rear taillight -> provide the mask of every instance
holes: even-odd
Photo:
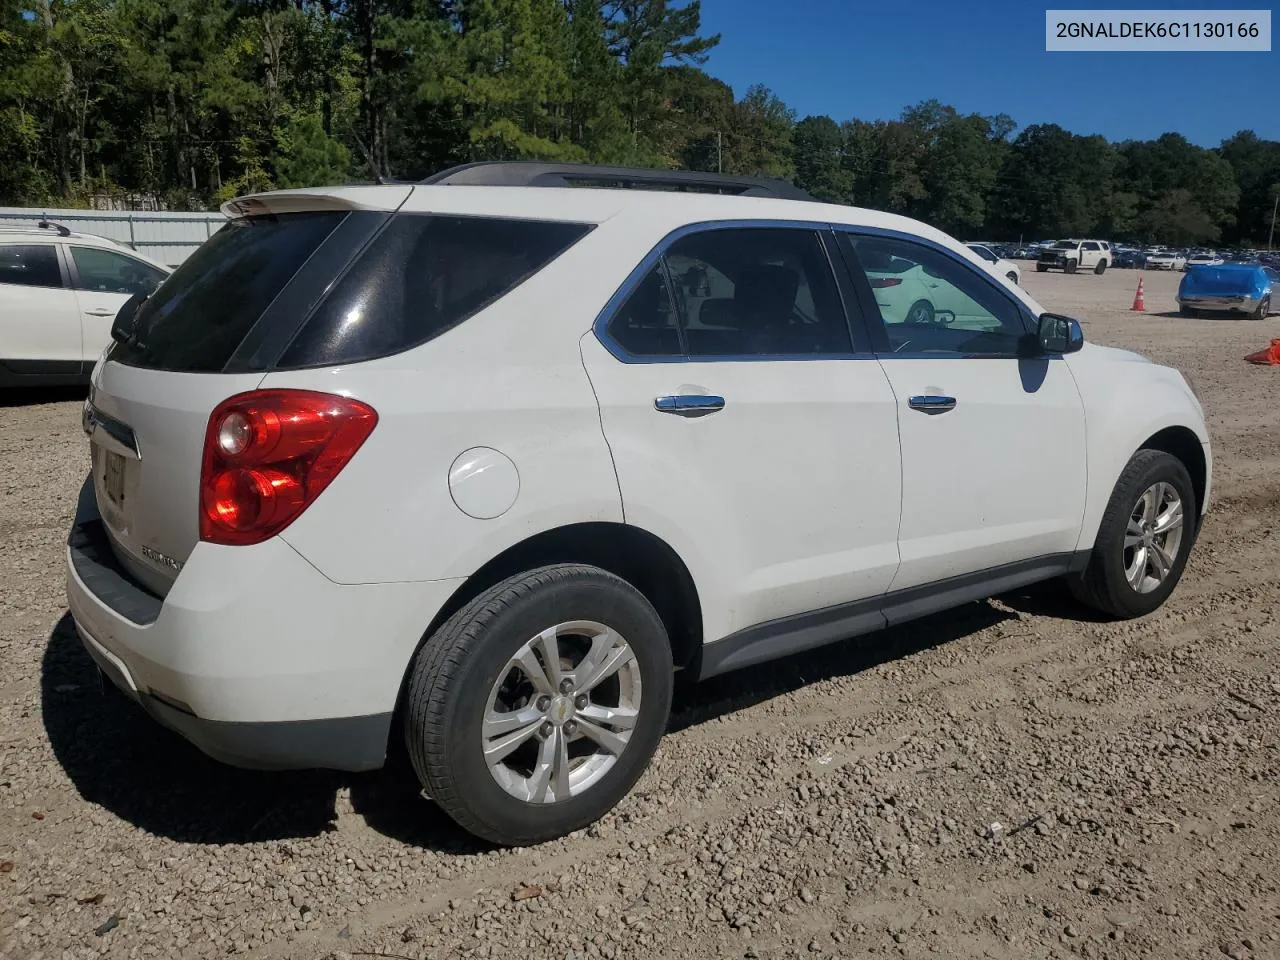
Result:
[[[883,288],[895,286],[902,283],[902,278],[897,278],[881,277],[883,278],[870,278],[870,284],[872,288]]]
[[[376,412],[366,404],[342,396],[292,389],[263,389],[231,397],[212,411],[206,432],[201,475],[200,537],[203,541],[231,545],[255,544],[276,535],[298,517],[322,492],[366,440],[378,420]]]

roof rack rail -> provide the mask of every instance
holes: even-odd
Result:
[[[578,186],[643,189],[665,189],[806,201],[816,200],[809,193],[785,180],[763,177],[726,175],[682,170],[663,170],[604,165],[526,161],[481,161],[447,168],[419,182],[425,185],[544,186],[553,187]]]
[[[72,235],[71,230],[64,225],[41,218],[32,227],[10,221],[0,225],[0,230],[8,232],[30,232],[36,229],[53,229],[62,237],[68,237]]]

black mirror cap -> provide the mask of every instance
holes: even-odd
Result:
[[[114,341],[121,343],[127,342],[133,333],[138,312],[144,302],[149,299],[150,293],[138,292],[123,304],[117,313],[111,329],[111,336]]]
[[[1038,341],[1042,353],[1056,355],[1078,352],[1084,345],[1083,331],[1078,321],[1072,318],[1056,314],[1046,313],[1040,316],[1038,323]]]

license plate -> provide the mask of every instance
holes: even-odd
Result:
[[[103,477],[103,488],[108,498],[117,506],[122,506],[125,495],[124,487],[125,471],[125,464],[124,457],[106,450],[105,455]]]

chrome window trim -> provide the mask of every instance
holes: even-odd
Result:
[[[1012,305],[1023,323],[1024,335],[1034,335],[1038,327],[1038,320],[1020,299],[1012,295],[987,271],[976,266],[954,250],[927,237],[887,228],[846,224],[831,224],[830,228],[838,236],[844,234],[855,236],[881,237],[920,245],[943,255],[975,275],[996,294]],[[1029,359],[1014,353],[989,353],[967,354],[908,351],[900,353],[880,352],[871,354],[877,359],[988,360]],[[1061,359],[1061,355],[1047,355],[1035,359]],[[869,319],[867,323],[874,323],[874,319]],[[879,317],[882,327],[885,322]],[[854,282],[860,281],[855,275]]]
[[[664,256],[674,243],[692,234],[729,229],[798,229],[820,234],[832,231],[833,225],[827,222],[794,220],[752,219],[728,219],[685,224],[672,230],[659,241],[629,274],[598,314],[592,325],[592,330],[596,338],[615,359],[627,364],[675,363],[774,362],[836,360],[874,360],[877,356],[871,352],[740,355],[717,355],[701,356],[679,355],[645,356],[632,354],[610,336],[607,327],[613,316],[643,279]],[[844,303],[836,266],[830,259],[824,247],[823,255],[846,317],[846,325],[851,325],[849,305]],[[849,332],[852,343],[854,333],[851,327]],[[682,331],[679,339],[685,340]]]

